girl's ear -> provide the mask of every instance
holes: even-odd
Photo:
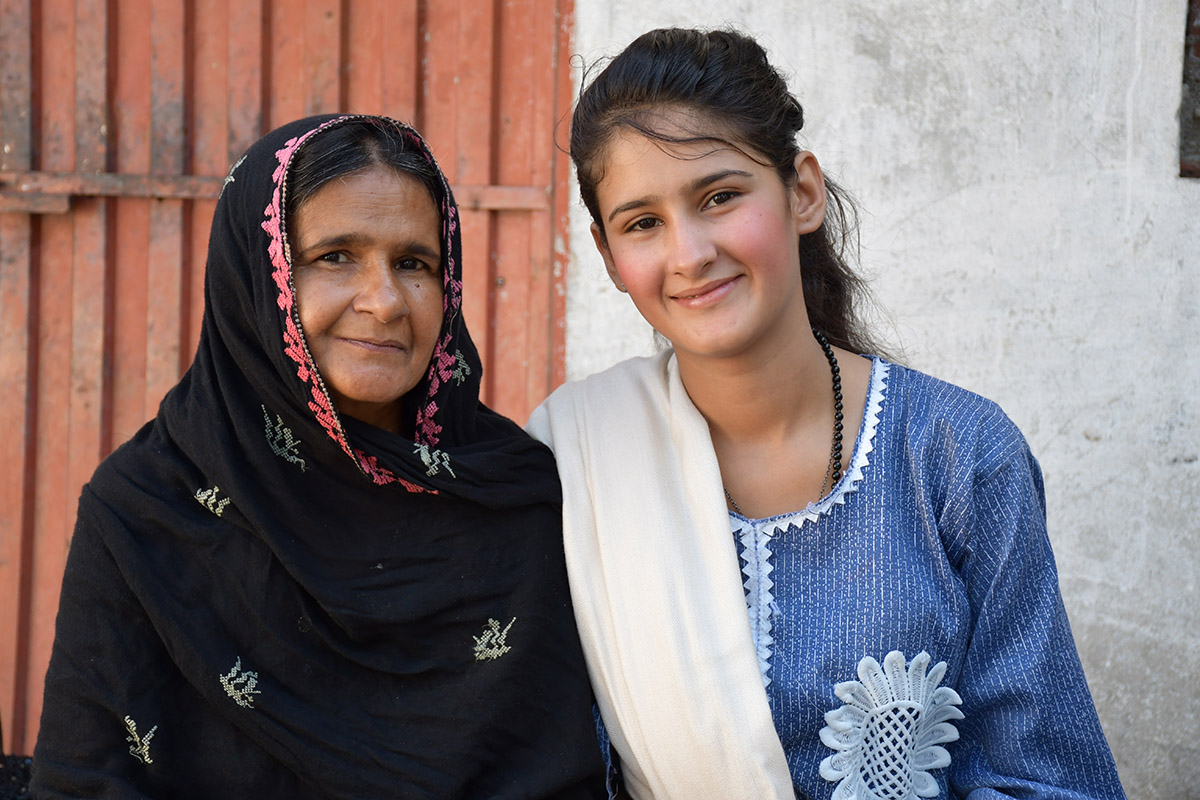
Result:
[[[608,274],[614,285],[620,292],[626,292],[625,286],[618,273],[610,250],[603,232],[598,224],[593,222],[590,227],[591,233],[596,247],[602,257]]]
[[[823,176],[816,158],[811,152],[801,151],[794,160],[795,179],[791,188],[794,218],[800,234],[806,234],[817,230],[823,222],[826,211],[826,194]]]

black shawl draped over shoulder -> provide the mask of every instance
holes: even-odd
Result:
[[[288,166],[298,147],[353,117],[320,117],[284,125],[255,144],[231,170],[216,209],[210,238],[201,339],[193,365],[162,403],[156,418],[102,464],[83,491],[65,578],[34,763],[34,796],[218,798],[583,798],[604,790],[586,670],[577,640],[563,561],[558,480],[550,452],[479,402],[481,364],[463,323],[458,215],[448,185],[442,207],[444,322],[428,373],[407,398],[416,441],[338,415],[307,346],[297,312],[285,218]],[[401,130],[434,163],[415,130],[390,120],[380,120]]]

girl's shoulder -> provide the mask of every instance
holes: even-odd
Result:
[[[892,426],[901,428],[910,446],[920,450],[933,449],[943,451],[950,446],[958,450],[969,448],[988,461],[1006,460],[1018,452],[1028,450],[1026,440],[1018,427],[996,402],[977,393],[915,369],[877,359],[887,370],[887,387],[883,409]]]

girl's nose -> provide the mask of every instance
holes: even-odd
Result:
[[[392,264],[386,258],[379,258],[362,265],[359,270],[358,283],[354,306],[355,310],[373,315],[381,322],[388,322],[405,314],[408,310],[407,298],[398,272],[392,268]]]
[[[702,224],[691,220],[681,220],[674,225],[670,239],[672,268],[679,274],[693,276],[700,274],[716,259],[716,246]]]

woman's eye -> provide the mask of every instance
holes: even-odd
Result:
[[[407,257],[397,260],[395,268],[401,271],[410,271],[427,269],[428,265],[423,261],[416,258]]]
[[[627,229],[631,231],[640,230],[642,231],[651,229],[657,226],[660,222],[656,219],[651,217],[643,217],[633,222]]]
[[[336,251],[319,256],[314,260],[318,261],[332,263],[344,263],[349,260],[346,254],[340,251]]]

